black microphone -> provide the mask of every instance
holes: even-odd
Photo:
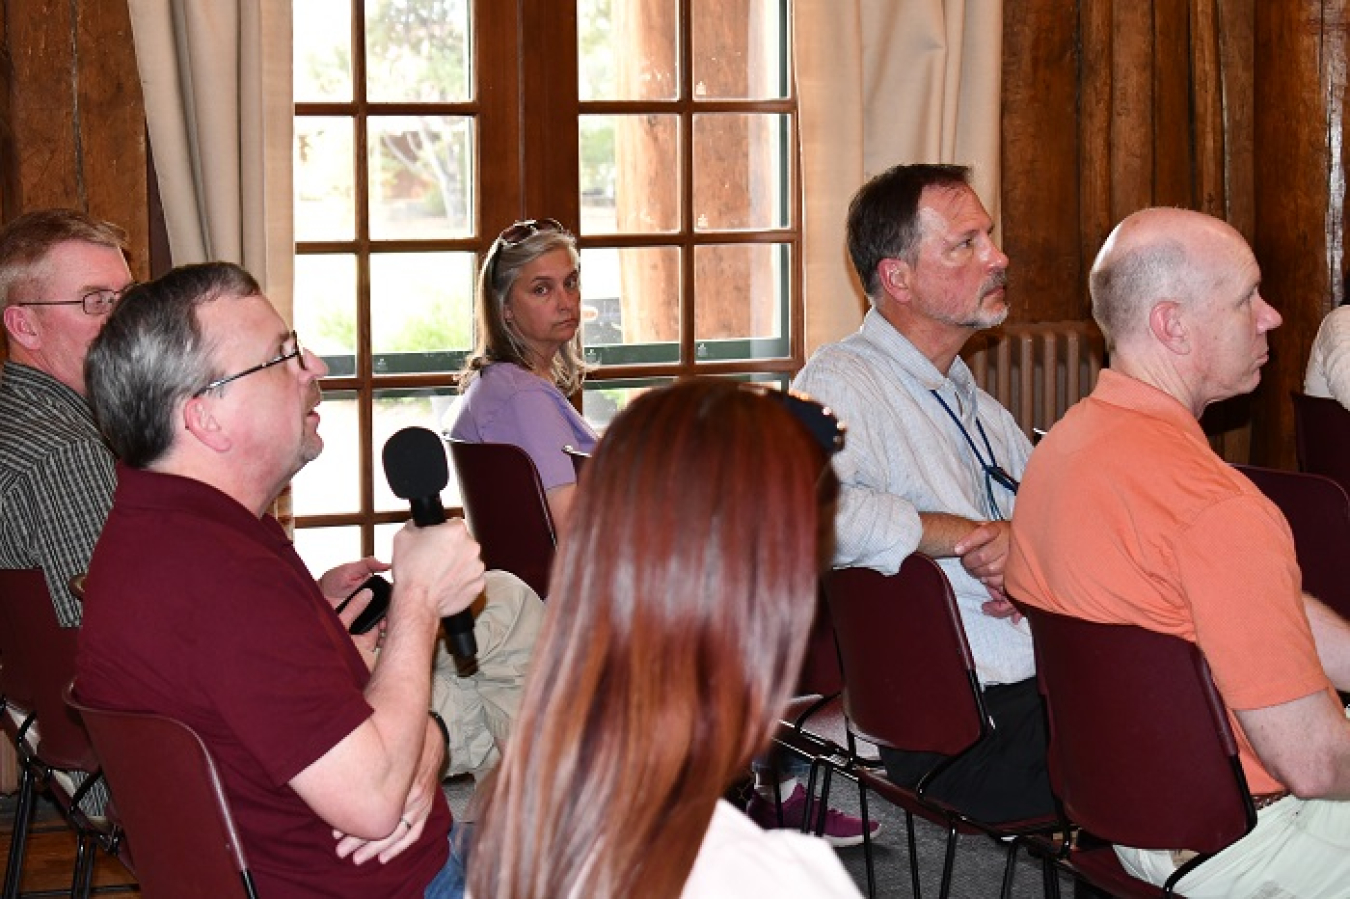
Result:
[[[446,518],[439,494],[448,485],[449,474],[445,450],[440,438],[430,430],[422,427],[407,427],[394,434],[383,447],[383,463],[387,479],[394,494],[410,502],[413,520],[418,527],[428,527],[444,523]],[[466,609],[442,619],[452,654],[468,660],[475,656],[477,651],[472,613]]]

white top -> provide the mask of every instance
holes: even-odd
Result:
[[[836,524],[835,567],[865,567],[893,575],[906,557],[917,550],[922,534],[919,512],[945,512],[978,521],[994,518],[982,466],[966,437],[930,391],[938,391],[988,462],[982,427],[997,464],[1020,481],[1032,446],[1011,415],[993,397],[978,388],[966,364],[958,356],[946,377],[875,310],[870,310],[859,331],[837,343],[820,347],[794,381],[793,387],[830,406],[847,428],[845,447],[833,460],[842,487]],[[966,571],[958,558],[937,559],[953,586],[980,680],[985,685],[1017,683],[1035,675],[1033,652],[1028,623],[987,616],[980,607],[991,598],[983,585]],[[996,483],[992,491],[1001,517],[1011,519],[1015,495]]]
[[[832,848],[821,839],[791,830],[764,830],[727,802],[719,800],[695,862],[682,894],[683,899],[742,899],[755,896],[771,896],[775,899],[816,899],[820,897],[860,897],[859,891]]]
[[[1305,377],[1304,392],[1309,395],[1334,398],[1344,406],[1350,409],[1350,305],[1335,308],[1324,318],[1312,347]]]
[[[726,801],[719,799],[682,894],[682,899],[743,899],[763,896],[775,899],[861,899],[861,894],[832,848],[821,839],[792,830],[764,830]]]

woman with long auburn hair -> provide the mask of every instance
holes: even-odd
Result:
[[[798,832],[762,830],[720,797],[767,741],[796,680],[815,608],[819,565],[830,557],[836,483],[827,455],[842,444],[842,431],[826,409],[800,398],[726,381],[692,380],[644,394],[614,421],[583,473],[571,529],[560,544],[545,624],[512,737],[487,795],[470,863],[469,892],[478,899],[580,899],[730,896],[769,893],[784,897],[856,896],[858,891],[827,844]]]

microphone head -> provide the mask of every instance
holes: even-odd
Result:
[[[420,427],[407,427],[394,434],[385,444],[382,455],[386,477],[394,494],[403,499],[416,499],[439,495],[448,483],[449,473],[445,449],[440,438],[431,430]]]

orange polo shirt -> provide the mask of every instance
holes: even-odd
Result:
[[[1301,578],[1290,530],[1280,511],[1245,477],[1214,455],[1195,416],[1172,396],[1137,380],[1107,369],[1091,396],[1074,406],[1038,445],[1025,472],[1012,523],[1012,540],[1005,578],[1010,595],[1051,611],[1100,622],[1128,623],[1195,641],[1207,657],[1217,688],[1230,709],[1253,709],[1282,704],[1332,687],[1319,661],[1301,597]],[[1231,716],[1249,788],[1257,795],[1285,789],[1259,761],[1239,723]]]

